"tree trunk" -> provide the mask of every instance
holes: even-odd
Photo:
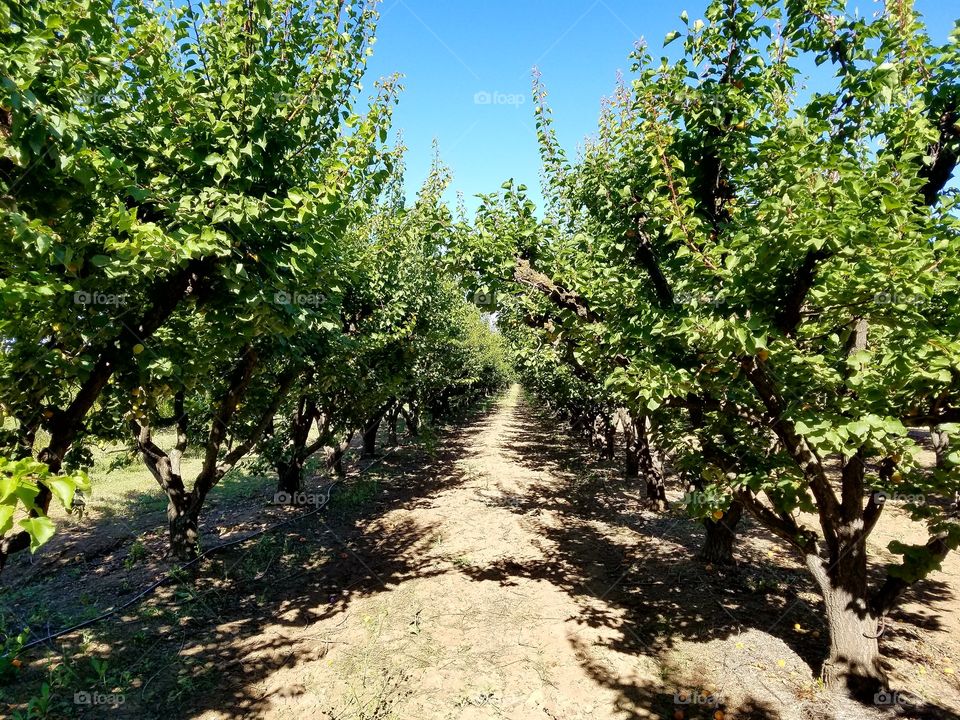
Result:
[[[618,415],[623,431],[624,439],[625,478],[628,480],[638,479],[640,474],[640,467],[639,448],[635,423],[632,417],[628,411],[624,409],[619,409]]]
[[[197,555],[199,540],[198,520],[199,514],[199,508],[189,495],[169,494],[168,499],[168,507],[167,511],[170,543],[170,552],[175,558],[185,561],[194,559]]]
[[[343,457],[350,446],[350,443],[353,437],[353,432],[351,432],[346,437],[339,445],[327,449],[327,467],[332,468],[339,477],[344,477],[346,474],[342,463]]]
[[[733,552],[736,536],[736,529],[743,512],[743,505],[737,501],[733,501],[725,514],[718,521],[708,517],[704,522],[706,531],[705,540],[699,556],[701,560],[712,564],[731,565],[735,564]]]
[[[615,456],[616,431],[615,426],[609,417],[604,416],[604,436],[605,448],[604,457],[609,460],[612,460]]]
[[[304,465],[305,463],[298,458],[294,458],[287,462],[281,463],[277,466],[278,474],[278,493],[285,493],[289,495],[294,495],[298,493],[302,490],[302,478]]]
[[[854,550],[840,556],[840,562],[833,562],[828,573],[825,561],[818,555],[811,554],[806,557],[808,567],[819,585],[824,599],[827,622],[830,634],[830,650],[822,670],[822,678],[827,688],[838,691],[865,702],[872,702],[874,695],[886,687],[887,681],[880,662],[881,658],[878,643],[878,619],[869,609],[867,594],[865,569],[865,555]]]
[[[643,415],[635,421],[634,426],[635,438],[640,472],[645,480],[645,492],[647,501],[657,510],[667,510],[668,504],[665,489],[665,481],[660,465],[651,448],[649,433],[649,420]]]
[[[945,468],[946,464],[946,459],[949,452],[949,435],[939,426],[930,427],[931,440],[935,454],[937,468]]]
[[[398,425],[399,407],[395,405],[388,413],[388,430],[389,428],[388,442],[390,446],[395,447],[398,443]]]
[[[375,457],[376,453],[376,443],[378,431],[383,417],[381,413],[378,413],[365,424],[362,434],[362,457],[369,458]]]
[[[419,414],[419,409],[415,404],[411,403],[408,410],[401,409],[405,422],[407,433],[412,437],[418,437],[420,429]]]

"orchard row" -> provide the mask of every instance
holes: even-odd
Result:
[[[136,1],[75,0],[40,2],[0,2],[0,295],[0,537],[0,566],[12,552],[36,548],[52,536],[51,501],[71,509],[77,489],[86,488],[92,443],[116,442],[142,461],[167,497],[171,550],[181,558],[196,554],[200,513],[211,490],[241,459],[253,453],[276,470],[280,492],[298,493],[308,460],[321,451],[335,469],[355,433],[371,453],[383,418],[395,429],[399,414],[414,433],[422,415],[435,418],[475,401],[504,382],[508,371],[500,341],[461,290],[444,257],[454,219],[441,200],[449,178],[437,163],[412,204],[403,195],[403,147],[387,145],[397,79],[382,81],[368,98],[359,85],[373,40],[376,12],[370,5],[308,0],[153,5]],[[182,458],[192,451],[203,459],[195,476],[184,477]]]
[[[700,21],[681,15],[686,31],[668,34],[676,60],[656,57],[643,45],[633,53],[633,73],[604,105],[598,130],[575,161],[567,158],[556,140],[544,84],[537,78],[533,91],[548,208],[538,216],[523,187],[510,183],[486,198],[472,228],[458,235],[459,254],[484,290],[497,296],[499,327],[516,354],[521,381],[578,431],[611,449],[618,428],[625,438],[627,475],[643,478],[650,503],[663,507],[667,471],[681,478],[687,509],[705,523],[704,555],[711,563],[732,561],[739,521],[746,512],[800,557],[822,594],[832,643],[823,670],[826,684],[871,698],[885,680],[877,639],[886,617],[911,586],[931,572],[960,541],[955,498],[960,486],[960,452],[947,444],[960,418],[960,231],[955,188],[949,184],[960,148],[960,28],[943,48],[931,42],[910,3],[888,3],[875,17],[863,18],[838,0],[716,1]],[[889,498],[897,498],[927,538],[921,543],[893,542],[887,550],[899,560],[876,572],[867,544]],[[816,93],[807,89],[800,68],[821,65]]]

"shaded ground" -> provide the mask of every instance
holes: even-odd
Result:
[[[587,456],[512,389],[493,410],[430,447],[387,458],[380,469],[338,491],[331,511],[243,549],[217,557],[134,611],[86,636],[70,636],[51,672],[36,661],[21,682],[46,677],[60,695],[80,689],[124,692],[120,706],[61,705],[67,717],[265,718],[708,718],[719,710],[728,718],[882,718],[873,707],[831,705],[815,680],[827,644],[822,609],[801,567],[757,528],[748,525],[738,551],[739,568],[712,568],[695,560],[702,530],[678,512],[656,514],[643,509],[636,489],[624,486],[616,470]],[[960,704],[957,600],[958,564],[954,554],[942,571],[920,586],[882,639],[894,682],[919,704],[901,717],[951,717]],[[873,536],[877,545],[918,532],[901,514],[890,513]],[[106,659],[108,670],[90,668],[88,654]]]

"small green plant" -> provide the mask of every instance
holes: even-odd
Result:
[[[148,553],[145,546],[142,541],[137,540],[132,544],[127,556],[124,561],[124,567],[129,570],[146,558]]]
[[[50,686],[46,683],[43,683],[39,695],[30,698],[27,704],[26,713],[15,712],[13,715],[13,720],[31,720],[50,717],[52,699]]]

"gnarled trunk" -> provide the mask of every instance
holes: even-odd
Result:
[[[936,459],[936,468],[944,468],[946,465],[946,459],[949,452],[950,439],[948,434],[939,426],[930,427],[931,439]]]
[[[388,421],[388,442],[390,446],[396,446],[398,443],[398,426],[399,406],[395,404],[390,410],[387,415]]]
[[[609,460],[613,459],[615,455],[616,431],[615,425],[608,416],[604,416],[603,421],[604,425],[603,429],[604,437],[604,457]]]
[[[339,477],[345,476],[346,474],[342,461],[345,454],[349,447],[354,433],[350,432],[343,441],[334,447],[329,447],[326,449],[327,455],[327,467],[332,468]]]
[[[665,487],[665,480],[659,460],[655,456],[651,446],[649,434],[649,421],[646,416],[642,416],[634,422],[635,440],[640,473],[644,478],[646,499],[656,510],[665,510],[668,506]]]

